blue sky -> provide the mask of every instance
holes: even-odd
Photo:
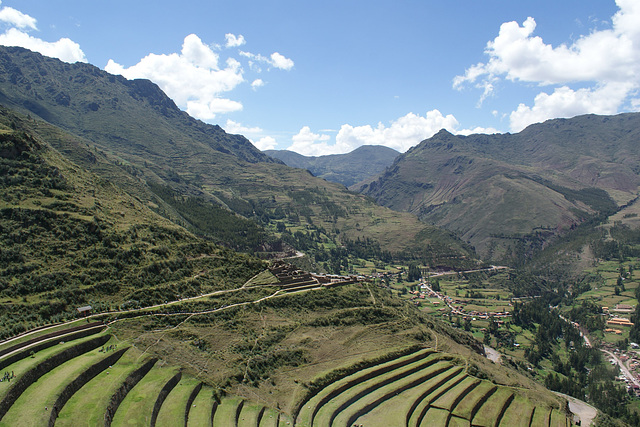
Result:
[[[3,0],[0,5],[0,44],[19,45],[71,62],[81,60],[129,78],[150,78],[192,116],[248,137],[258,148],[292,149],[308,156],[348,152],[363,144],[383,144],[403,152],[443,128],[462,135],[474,132],[517,132],[529,124],[557,117],[569,117],[586,113],[609,114],[640,110],[640,0],[525,1],[505,0],[422,1],[350,0],[316,2],[300,0],[149,1]]]

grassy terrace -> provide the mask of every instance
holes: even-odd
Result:
[[[340,425],[344,424],[348,425],[381,403],[389,401],[403,391],[412,389],[437,376],[442,373],[447,372],[451,367],[450,363],[446,362],[439,362],[404,377],[400,377],[396,380],[388,384],[374,390],[363,398],[353,404],[342,412],[335,420],[335,424]],[[403,414],[399,410],[394,410],[396,417],[401,419]]]
[[[176,370],[168,367],[163,367],[156,364],[151,370],[127,395],[117,410],[113,420],[113,425],[135,425],[140,423],[149,424],[151,420],[154,405],[158,395],[163,386],[176,374]]]
[[[193,427],[210,425],[211,421],[211,417],[214,409],[214,405],[218,404],[213,398],[213,389],[209,386],[203,386],[193,402],[189,411],[187,427]]]
[[[125,354],[117,363],[97,376],[72,396],[60,413],[55,426],[84,426],[89,427],[103,423],[104,415],[110,399],[120,385],[132,371],[139,367],[140,363],[140,353],[136,348],[131,348]],[[85,416],[78,418],[77,413],[84,413]]]
[[[193,390],[200,383],[197,379],[189,377],[183,377],[175,387],[171,391],[166,398],[161,407],[157,419],[157,425],[168,425],[184,425],[186,407],[190,395]]]
[[[1,421],[7,425],[19,425],[25,418],[33,421],[34,425],[45,425],[49,418],[51,409],[62,389],[74,378],[92,364],[105,357],[104,354],[98,352],[97,349],[83,355],[83,357],[76,357],[62,364],[41,377],[36,383],[26,389],[14,403]]]
[[[289,426],[295,424],[287,414],[265,404],[252,401],[250,395],[226,395],[218,402],[219,391],[160,359],[151,366],[151,356],[132,341],[120,340],[109,335],[110,329],[102,332],[44,348],[7,366],[17,376],[12,382],[0,383],[0,395],[8,409],[0,420],[0,426],[23,425],[26,419],[32,425],[45,425],[52,419],[59,426],[84,426],[103,425],[112,413],[111,425],[117,426],[154,424],[198,426],[205,425],[234,425],[262,427]],[[557,409],[534,403],[516,389],[498,385],[469,375],[453,355],[424,348],[394,355],[358,369],[352,374],[323,372],[318,374],[333,379],[308,396],[299,413],[297,426],[319,425],[338,426],[357,424],[372,425],[395,425],[401,419],[409,426],[452,425],[494,425],[498,419],[503,426],[529,425],[529,420],[560,426],[570,425],[566,415]],[[18,383],[39,369],[43,371],[36,380],[30,380],[17,397],[7,397]],[[70,384],[78,384],[66,397],[56,419],[50,410]],[[63,335],[49,339],[59,340]]]

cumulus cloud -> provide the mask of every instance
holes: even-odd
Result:
[[[550,118],[565,117],[571,117],[586,113],[609,115],[617,113],[619,107],[627,96],[631,85],[623,83],[611,83],[601,87],[573,90],[565,86],[555,89],[553,93],[549,94],[542,92],[535,97],[533,108],[522,103],[510,115],[511,130],[518,132],[530,124],[543,121]]]
[[[240,123],[234,121],[230,119],[227,119],[226,123],[223,127],[226,132],[232,134],[253,135],[262,133],[263,129],[259,127],[251,127],[245,126]]]
[[[277,144],[276,139],[271,136],[264,136],[264,130],[259,127],[254,127],[246,126],[227,118],[226,124],[222,126],[226,132],[232,134],[240,134],[246,137],[260,150],[276,149]]]
[[[243,106],[240,102],[222,98],[219,95],[232,90],[244,81],[243,70],[240,63],[232,58],[227,59],[222,68],[219,64],[219,56],[196,35],[191,33],[184,40],[181,53],[163,54],[149,54],[133,66],[126,68],[112,60],[108,61],[105,70],[113,74],[120,74],[129,79],[142,78],[150,79],[161,87],[181,108],[185,108],[190,115],[205,120],[211,120],[219,113],[225,113],[241,110]]]
[[[226,44],[224,45],[228,48],[237,47],[244,45],[246,42],[243,36],[241,35],[236,36],[236,35],[230,33],[226,33],[228,34],[225,34],[225,38]]]
[[[258,88],[264,86],[265,83],[264,82],[262,79],[255,79],[251,84],[252,89],[256,90]]]
[[[277,145],[277,141],[272,137],[268,136],[261,138],[257,141],[251,141],[256,147],[257,148],[262,151],[267,150],[275,149]]]
[[[279,53],[275,51],[271,56],[271,64],[275,67],[279,69],[288,70],[293,69],[294,63],[291,59],[287,58]]]
[[[0,45],[22,47],[42,54],[46,56],[57,58],[63,61],[71,63],[78,62],[86,62],[86,57],[79,44],[67,38],[62,38],[55,42],[48,42],[33,36],[29,35],[28,30],[37,30],[37,23],[36,19],[13,8],[9,7],[3,7],[0,11],[0,21],[11,26],[4,33],[0,34]]]
[[[472,85],[483,90],[480,102],[492,94],[496,83],[504,79],[514,82],[536,83],[542,86],[556,86],[552,94],[542,93],[536,96],[532,108],[522,104],[510,115],[512,130],[518,130],[530,123],[554,117],[569,117],[576,114],[593,113],[616,113],[626,104],[634,105],[630,98],[640,86],[640,3],[635,0],[617,0],[618,11],[612,18],[610,29],[594,30],[578,39],[570,45],[564,44],[554,46],[545,43],[541,37],[533,35],[537,25],[533,17],[529,17],[520,25],[516,22],[502,23],[497,38],[488,42],[485,51],[489,58],[488,63],[478,63],[468,68],[463,75],[455,77],[453,87],[460,89],[467,85]],[[571,88],[571,84],[586,84],[592,87]]]
[[[433,110],[428,112],[423,116],[411,113],[391,122],[389,126],[379,123],[375,128],[370,125],[354,126],[347,124],[342,125],[335,138],[335,143],[331,144],[329,135],[313,133],[308,126],[303,127],[298,134],[292,138],[293,142],[287,149],[308,156],[315,156],[333,154],[342,154],[350,152],[362,145],[383,145],[403,152],[425,139],[429,138],[443,128],[453,133],[468,135],[472,133],[496,133],[496,129],[479,128],[458,130],[459,123],[453,115],[443,115],[439,110]]]
[[[19,46],[42,54],[46,56],[57,58],[63,61],[71,63],[78,62],[86,62],[86,56],[78,44],[67,38],[62,38],[55,42],[47,42],[32,36],[16,28],[10,28],[4,33],[0,35],[0,45],[9,46]]]
[[[0,11],[0,21],[2,21],[18,28],[29,28],[37,31],[36,23],[36,19],[13,8],[9,7],[3,7]]]
[[[244,51],[240,51],[240,55],[249,59],[250,61],[250,65],[260,73],[261,70],[258,64],[264,63],[278,69],[289,71],[295,66],[294,61],[288,58],[277,52],[272,53],[270,57],[266,57],[260,54],[256,54],[249,52]]]
[[[122,75],[129,79],[146,78],[159,85],[163,91],[192,116],[207,121],[213,120],[218,115],[242,110],[243,106],[241,102],[225,98],[223,94],[231,91],[246,81],[244,75],[245,71],[242,65],[237,59],[230,57],[225,60],[220,58],[218,45],[206,45],[195,33],[185,37],[180,53],[166,54],[149,54],[133,66],[125,67],[110,59],[105,67],[108,72]],[[286,69],[293,66],[293,61],[275,53],[269,58],[240,51],[241,56],[254,60],[267,62],[276,68]],[[243,36],[229,33],[225,35],[226,47],[236,47],[247,43]],[[262,79],[254,79],[249,86],[255,90],[265,84]]]

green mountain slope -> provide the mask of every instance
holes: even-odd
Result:
[[[555,236],[596,214],[609,214],[636,197],[640,180],[640,148],[637,143],[640,133],[640,114],[624,114],[611,117],[589,115],[568,119],[560,119],[530,126],[518,134],[455,136],[443,130],[400,156],[386,172],[358,189],[364,194],[374,197],[379,203],[397,210],[412,212],[424,220],[452,230],[474,245],[481,255],[499,260],[519,250],[529,250],[543,245]]]
[[[73,315],[78,306],[90,304],[100,311],[112,307],[137,307],[239,285],[265,267],[261,261],[233,252],[197,238],[180,227],[153,212],[139,201],[108,181],[70,162],[16,116],[3,108],[0,113],[0,321],[3,325],[1,336],[13,335],[26,325],[54,321]]]
[[[391,164],[400,153],[390,148],[382,146],[368,146],[364,145],[357,148],[351,152],[346,154],[319,156],[315,157],[304,156],[297,153],[285,150],[266,150],[265,153],[272,157],[280,160],[289,166],[308,170],[315,176],[334,182],[340,183],[348,187],[378,174]]]
[[[0,102],[35,118],[30,125],[59,151],[81,166],[118,185],[164,216],[196,233],[240,250],[259,252],[278,251],[284,243],[317,257],[316,262],[332,257],[331,249],[356,242],[369,252],[407,254],[418,248],[425,252],[430,263],[450,265],[470,257],[469,249],[447,233],[421,223],[412,215],[402,214],[377,206],[371,199],[348,191],[342,186],[311,176],[308,172],[289,167],[257,150],[245,137],[227,134],[220,128],[194,120],[183,112],[153,84],[147,81],[130,81],[107,73],[87,64],[67,64],[23,49],[0,47]],[[257,223],[234,231],[217,218],[231,211]],[[72,138],[60,134],[52,124],[71,134]]]

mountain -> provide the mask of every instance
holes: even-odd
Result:
[[[98,310],[120,307],[125,304],[129,307],[143,306],[220,289],[221,285],[230,286],[239,285],[265,267],[263,262],[199,239],[182,228],[152,211],[139,200],[111,183],[71,162],[50,146],[44,137],[31,130],[29,122],[0,106],[0,281],[0,321],[3,325],[2,338],[18,331],[19,325],[57,321],[74,315],[76,307],[90,303]]]
[[[357,190],[376,199],[380,204],[399,211],[412,212],[423,220],[449,229],[468,241],[484,256],[495,260],[506,259],[543,246],[560,234],[597,215],[607,215],[635,200],[640,182],[640,146],[636,143],[640,137],[640,114],[631,113],[614,116],[587,115],[569,119],[557,119],[530,126],[516,134],[455,136],[444,130],[419,144],[397,158],[393,165],[377,178],[360,186]]]
[[[294,152],[285,150],[265,150],[264,153],[283,162],[289,166],[308,170],[315,176],[334,182],[340,183],[348,187],[378,174],[391,164],[400,153],[388,147],[380,146],[365,145],[357,148],[351,152],[346,154],[329,155],[313,157],[304,156]]]
[[[280,252],[291,246],[310,255],[312,261],[332,270],[347,269],[349,264],[343,251],[336,249],[346,246],[357,248],[362,256],[394,254],[420,258],[431,264],[454,264],[472,259],[472,251],[446,231],[421,223],[412,215],[400,213],[378,206],[370,198],[347,191],[343,186],[314,177],[306,171],[289,167],[259,151],[245,137],[227,134],[219,127],[195,120],[182,111],[154,84],[146,80],[128,80],[105,72],[89,64],[69,64],[20,48],[0,47],[0,103],[31,117],[30,126],[58,151],[80,166],[117,185],[161,215],[197,234],[239,250],[259,253]]]

